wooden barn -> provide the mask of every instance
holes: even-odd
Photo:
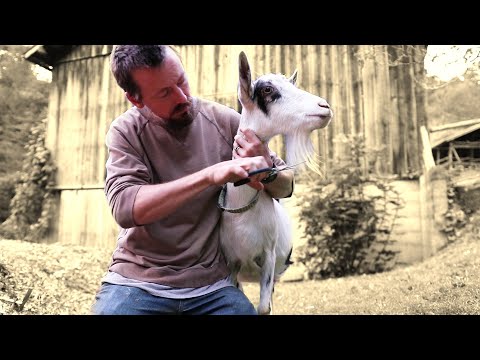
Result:
[[[424,90],[416,84],[423,75],[423,60],[426,47],[407,45],[184,45],[177,46],[188,75],[193,95],[219,101],[237,110],[238,55],[242,50],[247,54],[254,76],[269,72],[279,72],[289,75],[298,68],[298,86],[327,99],[335,112],[334,122],[325,130],[314,132],[313,138],[316,149],[322,157],[332,159],[341,156],[341,148],[334,146],[334,139],[340,134],[364,133],[368,148],[384,148],[383,154],[369,164],[379,173],[402,177],[423,172],[420,126],[427,126]],[[103,189],[106,157],[105,136],[111,122],[130,106],[110,73],[109,60],[112,45],[80,45],[70,46],[36,45],[25,54],[26,59],[53,71],[53,87],[51,91],[48,116],[47,145],[52,152],[57,166],[58,218],[52,241],[113,248],[117,235],[117,229],[107,205]],[[274,138],[271,147],[282,155],[284,146],[281,138]]]
[[[446,166],[449,170],[456,166],[468,167],[472,167],[476,165],[480,165],[480,119],[472,119],[430,128],[430,143],[434,154],[435,164]]]
[[[463,204],[465,208],[472,211],[480,209],[480,119],[470,119],[448,124],[429,128],[429,138],[432,156],[431,163],[432,169],[447,170],[449,174],[449,179],[451,186],[455,189],[459,201]]]

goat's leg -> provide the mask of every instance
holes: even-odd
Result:
[[[275,247],[271,247],[273,249],[265,251],[265,259],[261,271],[260,293],[260,297],[259,304],[257,310],[259,315],[266,315],[270,313],[273,290],[274,281],[275,259]]]
[[[238,274],[240,271],[241,267],[241,263],[238,259],[238,261],[233,262],[231,266],[230,265],[231,275],[231,279],[233,283],[237,288],[243,292],[243,288],[239,280],[238,279]]]
[[[274,314],[273,303],[273,298],[274,290],[275,282],[272,286],[272,292],[270,300],[270,310],[269,315],[273,315]]]

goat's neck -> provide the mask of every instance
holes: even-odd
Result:
[[[277,126],[273,126],[271,121],[266,121],[265,117],[244,113],[240,119],[240,128],[246,129],[247,128],[252,129],[255,133],[263,142],[268,143],[273,136],[280,134],[285,135],[286,156],[285,160],[287,164],[291,165],[300,163],[304,161],[309,162],[314,155],[313,145],[309,136],[311,131],[301,128],[302,127],[296,128],[285,129],[285,127]]]
[[[240,208],[245,206],[250,203],[250,202],[256,195],[257,192],[258,191],[247,185],[243,185],[236,187],[234,187],[233,183],[227,183],[227,189],[226,202],[225,204],[227,208]]]
[[[252,129],[255,133],[263,142],[268,143],[273,136],[280,134],[285,135],[285,148],[286,146],[285,162],[291,166],[306,162],[306,165],[316,173],[321,174],[321,166],[318,157],[315,153],[313,145],[310,136],[311,130],[301,127],[285,129],[278,125],[274,127],[272,121],[266,121],[265,117],[260,116],[254,113],[242,113],[240,120],[240,128],[244,129],[248,128]],[[304,168],[301,165],[298,169]]]
[[[258,119],[254,116],[241,114],[240,122],[239,127],[243,129],[247,129],[248,128],[254,131],[257,136],[264,142],[268,142],[275,134],[270,134],[268,129],[265,128],[265,126],[262,126],[262,121],[265,121],[265,119]]]
[[[230,208],[237,208],[242,207],[246,205],[253,199],[257,192],[258,191],[247,185],[242,185],[235,188],[232,183],[228,183],[227,190],[226,202],[226,206]],[[259,121],[256,121],[255,117],[251,116],[245,116],[243,113],[240,120],[239,128],[246,129],[248,128],[254,131],[257,136],[264,141],[268,141],[271,137],[263,130]]]

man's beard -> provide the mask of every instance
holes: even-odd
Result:
[[[178,131],[187,127],[193,122],[194,116],[194,111],[192,102],[190,97],[188,103],[186,103],[177,105],[174,110],[172,115],[169,119],[165,119],[164,125],[169,129],[174,131]],[[189,108],[186,112],[182,112],[185,108]],[[181,114],[175,116],[175,114],[181,112]]]
[[[146,112],[148,117],[152,119],[156,122],[160,124],[165,128],[173,132],[177,132],[189,127],[194,120],[195,114],[193,102],[190,96],[187,103],[180,104],[175,107],[172,114],[169,118],[162,118],[153,113],[153,112],[149,107],[145,105],[142,111]],[[181,112],[183,110],[188,107],[190,108],[185,112]],[[178,114],[180,112],[182,113]]]

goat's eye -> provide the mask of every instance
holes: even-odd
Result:
[[[266,86],[268,87],[263,88],[263,93],[265,94],[269,94],[273,92],[273,88],[270,86]]]

